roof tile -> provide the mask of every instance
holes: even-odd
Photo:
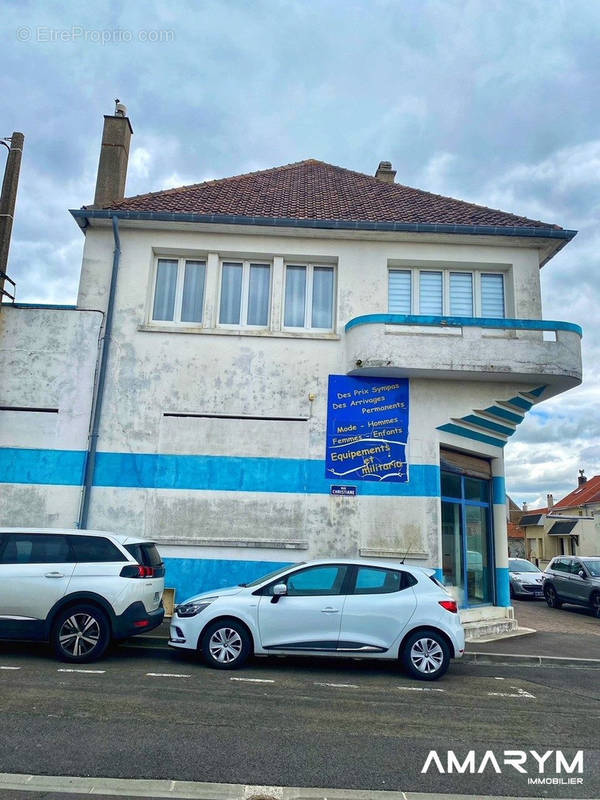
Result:
[[[242,175],[126,198],[108,208],[116,210],[159,212],[294,219],[478,225],[509,227],[537,227],[561,230],[560,226],[554,225],[394,183],[386,183],[374,177],[312,159]]]

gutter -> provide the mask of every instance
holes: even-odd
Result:
[[[330,220],[214,214],[201,214],[177,212],[157,212],[82,208],[69,211],[84,232],[92,219],[117,219],[137,221],[179,222],[202,224],[223,224],[305,229],[424,233],[465,235],[481,235],[519,237],[556,240],[556,243],[552,253],[539,263],[541,268],[577,234],[577,231],[558,228],[424,223],[380,222],[343,220],[330,219]]]
[[[112,215],[112,223],[114,242],[113,261],[108,302],[100,348],[101,348],[100,364],[95,378],[93,410],[88,441],[88,447],[85,458],[84,477],[79,515],[77,523],[77,528],[87,528],[91,491],[94,477],[97,448],[105,387],[108,358],[110,347],[117,277],[121,253],[118,220],[117,215]]]

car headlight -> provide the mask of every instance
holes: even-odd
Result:
[[[175,612],[178,617],[191,617],[197,615],[218,598],[214,597],[211,598],[207,598],[200,601],[186,603],[178,606],[177,607]]]

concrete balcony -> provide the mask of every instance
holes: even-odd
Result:
[[[546,398],[578,385],[581,381],[581,328],[573,323],[538,320],[490,319],[467,317],[441,317],[387,314],[373,314],[353,318],[345,327],[346,369],[349,375],[377,377],[416,377],[457,380],[516,382],[530,387],[542,385],[547,386]]]

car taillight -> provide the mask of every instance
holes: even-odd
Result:
[[[458,613],[458,608],[456,600],[444,600],[442,601],[438,601],[441,606],[447,610],[453,613]]]
[[[135,578],[151,578],[155,576],[155,572],[154,567],[136,564],[138,565],[128,565],[123,567],[120,573],[120,577]]]

